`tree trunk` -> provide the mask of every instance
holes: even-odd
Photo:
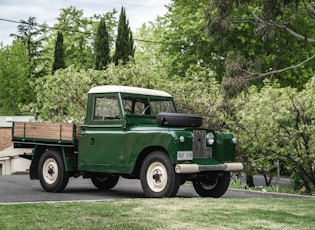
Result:
[[[248,175],[247,173],[246,178],[246,184],[250,187],[255,187],[253,177],[252,175]]]

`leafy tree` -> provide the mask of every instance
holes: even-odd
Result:
[[[21,105],[25,105],[33,101],[34,95],[31,87],[31,83],[29,77],[30,66],[29,62],[29,58],[26,47],[20,40],[14,40],[11,46],[3,47],[0,48],[0,111],[0,115],[15,115],[21,112],[20,107]]]
[[[204,10],[206,6],[207,0],[198,1],[198,2],[182,0],[174,0],[167,6],[168,12],[164,17],[157,18],[156,35],[155,41],[158,41],[160,49],[159,52],[162,57],[162,62],[164,67],[167,71],[167,75],[171,77],[175,75],[184,76],[186,71],[192,66],[198,65],[204,67],[217,71],[215,68],[220,69],[220,65],[215,65],[219,58],[215,56],[216,54],[216,48],[212,38],[208,37],[205,32],[206,26],[205,28]],[[219,74],[215,76],[220,81]]]
[[[35,17],[29,17],[28,21],[21,20],[19,25],[17,26],[17,30],[18,30],[17,34],[11,34],[11,36],[22,41],[25,45],[27,50],[28,58],[30,67],[30,71],[29,76],[36,78],[40,77],[46,74],[47,70],[46,69],[46,62],[41,57],[44,51],[43,46],[44,41],[42,37],[41,38],[42,34],[46,32],[45,25],[41,26],[37,24]]]
[[[97,33],[95,41],[94,49],[95,57],[95,69],[97,70],[101,70],[106,68],[110,61],[110,54],[109,39],[109,35],[107,31],[106,24],[104,19],[103,18],[100,22]]]
[[[315,56],[313,42],[309,37],[314,37],[314,31],[309,29],[313,24],[314,16],[314,12],[310,1],[284,0],[274,1],[270,0],[264,1],[255,1],[251,0],[241,1],[236,1],[228,0],[224,1],[214,0],[209,0],[206,10],[206,19],[208,35],[215,39],[216,43],[225,48],[217,54],[223,58],[226,67],[224,71],[224,84],[228,92],[233,96],[252,83],[257,84],[262,84],[261,80],[266,78],[279,79],[282,86],[291,86],[302,89],[304,84],[314,75],[311,61]]]
[[[63,37],[62,33],[58,31],[57,36],[56,44],[55,45],[54,60],[53,64],[52,73],[53,73],[58,69],[65,68],[65,64],[64,49],[65,51],[63,44]]]
[[[314,89],[315,78],[312,78],[304,90],[300,91],[290,87],[281,88],[279,84],[271,84],[270,81],[265,81],[265,86],[259,91],[256,86],[251,87],[247,94],[242,94],[234,101],[236,122],[235,128],[239,141],[239,145],[246,150],[247,155],[243,155],[247,163],[247,170],[257,169],[268,172],[272,174],[275,167],[273,161],[279,159],[288,170],[295,173],[303,182],[303,186],[309,195],[314,191],[315,187],[314,161],[315,157],[314,137],[315,129],[313,122],[315,115],[315,111],[312,105],[315,98]]]
[[[78,69],[86,69],[95,67],[95,57],[94,53],[95,37],[97,33],[97,29],[99,25],[99,20],[104,19],[106,23],[106,28],[109,35],[109,41],[110,47],[114,40],[114,29],[117,24],[115,15],[118,12],[114,9],[111,11],[104,14],[93,15],[92,17],[84,17],[84,12],[72,6],[67,8],[62,8],[58,17],[57,18],[58,22],[53,26],[57,30],[62,31],[64,40],[64,46],[66,47],[65,54],[65,62],[66,66],[74,65]],[[52,46],[52,41],[50,40],[48,45]]]
[[[113,59],[113,60],[117,66],[118,65],[120,60],[125,64],[129,61],[130,61],[129,57],[134,57],[134,53],[135,51],[133,38],[131,30],[129,26],[129,22],[126,18],[126,13],[124,8],[122,6],[119,20],[118,27],[118,31],[116,41],[116,47]]]
[[[58,23],[54,25],[56,29],[63,32],[64,44],[66,48],[65,53],[65,62],[66,66],[74,65],[78,68],[92,68],[94,63],[92,48],[93,41],[95,36],[93,32],[92,27],[93,23],[92,18],[87,18],[83,16],[83,10],[79,10],[71,5],[70,7],[61,9],[61,13],[57,19]]]

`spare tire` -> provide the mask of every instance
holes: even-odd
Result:
[[[173,113],[158,113],[156,119],[156,123],[163,126],[167,126],[186,127],[200,127],[202,124],[202,117],[198,115],[194,114]]]

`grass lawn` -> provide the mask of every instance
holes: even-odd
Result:
[[[12,204],[0,205],[0,229],[197,229],[290,229],[315,229],[315,199],[222,199],[200,198],[169,198],[167,199],[134,199],[112,200],[100,202],[47,203],[25,204]]]

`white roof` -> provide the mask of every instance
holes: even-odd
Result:
[[[172,97],[171,95],[163,91],[156,90],[143,88],[127,86],[105,85],[107,86],[98,86],[90,89],[88,93],[118,93],[116,92],[127,93],[137,94],[146,95],[159,96],[168,97]]]

